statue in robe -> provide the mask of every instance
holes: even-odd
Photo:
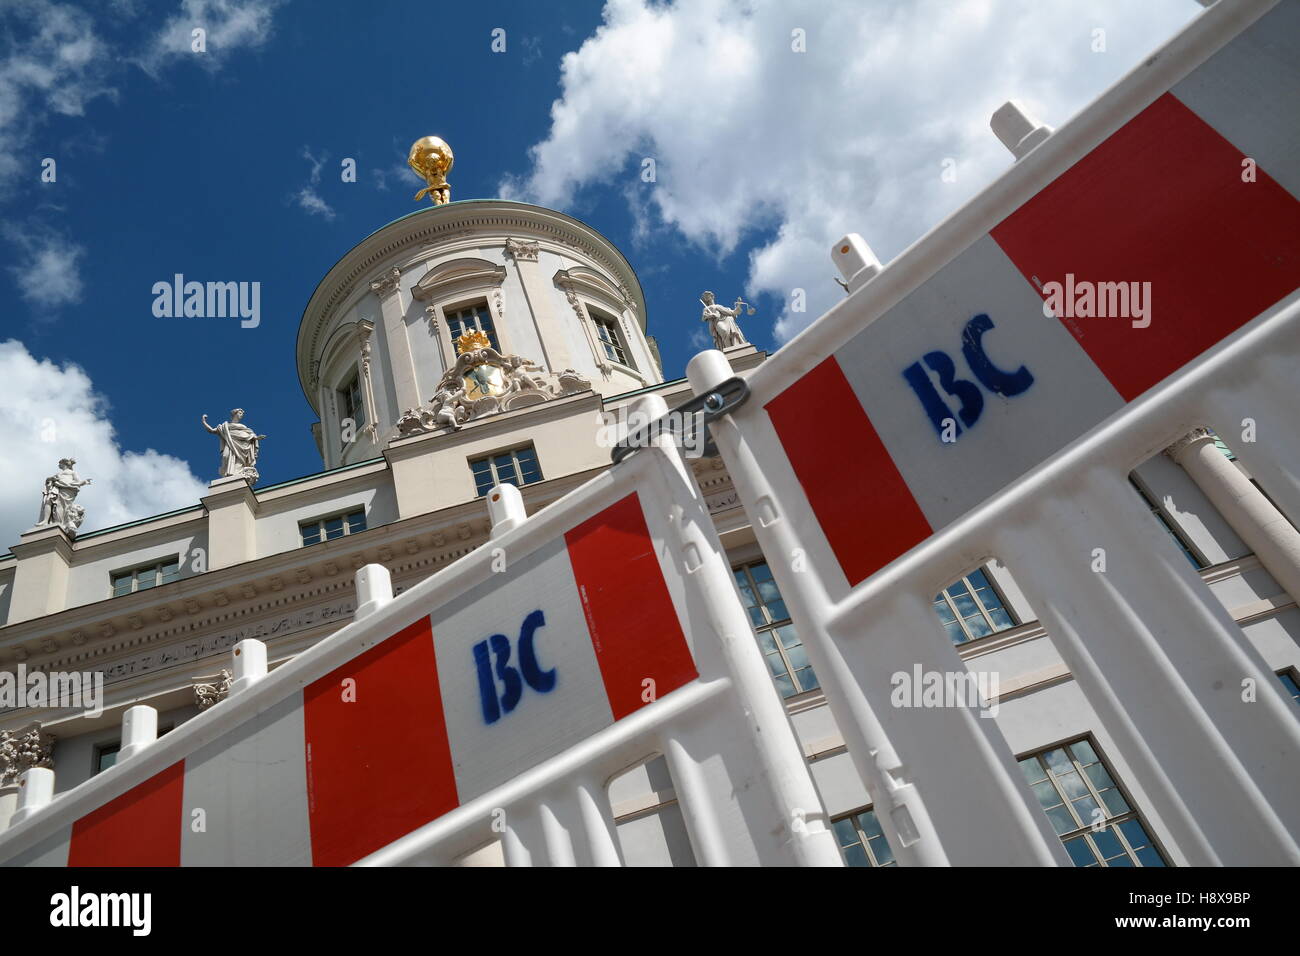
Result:
[[[218,435],[221,446],[220,477],[244,477],[250,483],[258,481],[259,474],[255,466],[259,453],[259,443],[268,436],[256,434],[253,429],[241,422],[245,411],[237,407],[230,412],[230,420],[214,427],[209,424],[205,414],[201,416],[203,426],[208,432]]]
[[[707,323],[716,349],[722,350],[748,344],[736,320],[741,313],[742,308],[746,309],[748,315],[753,315],[755,310],[741,299],[737,299],[733,307],[729,308],[716,303],[714,295],[711,291],[704,291],[699,299],[704,306],[701,320]]]
[[[91,478],[82,479],[74,472],[75,459],[60,459],[58,472],[45,480],[39,519],[37,526],[59,526],[70,536],[74,537],[84,518],[84,509],[75,502],[80,488],[91,483]]]

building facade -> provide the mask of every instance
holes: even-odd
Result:
[[[355,606],[353,571],[370,562],[386,566],[399,593],[488,541],[490,529],[483,495],[496,482],[516,483],[531,514],[610,466],[609,421],[636,397],[654,391],[674,407],[692,395],[684,379],[665,380],[639,280],[623,255],[596,230],[562,213],[518,202],[470,199],[426,208],[389,224],[363,240],[327,272],[303,311],[295,358],[299,380],[318,421],[311,426],[323,463],[319,473],[261,488],[237,476],[213,480],[207,495],[189,508],[74,537],[52,524],[25,532],[0,563],[0,670],[103,673],[104,712],[92,718],[72,709],[20,707],[0,711],[0,830],[15,808],[17,775],[31,766],[52,767],[60,794],[113,767],[125,708],[142,702],[158,709],[160,733],[178,726],[225,696],[230,648],[247,637],[265,641],[274,668],[350,622]],[[1185,857],[1077,687],[1012,576],[995,562],[970,570],[935,597],[933,627],[944,629],[972,671],[997,674],[996,720],[1072,859],[1079,865],[1178,865]],[[1289,689],[1300,696],[1300,533],[1231,455],[1232,439],[1201,430],[1147,461],[1132,474],[1132,494],[1139,496]],[[735,573],[737,587],[849,864],[889,866],[892,857],[770,571],[774,556],[762,553],[720,458],[693,459],[693,469]],[[695,862],[665,763],[656,759],[607,783],[626,863],[688,865]],[[744,343],[726,351],[738,375],[758,367],[765,354]],[[499,863],[499,848],[489,846],[465,862]],[[498,357],[485,365],[465,358],[486,345]],[[835,468],[835,448],[826,448],[825,468]]]

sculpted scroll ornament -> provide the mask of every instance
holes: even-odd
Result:
[[[224,699],[228,696],[233,677],[231,671],[223,668],[216,677],[210,681],[194,684],[194,691],[196,704],[201,711],[205,710]]]

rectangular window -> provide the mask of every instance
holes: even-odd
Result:
[[[303,546],[310,545],[366,530],[366,521],[364,509],[358,509],[349,513],[322,518],[300,523],[300,532]]]
[[[180,576],[179,555],[137,568],[111,573],[110,578],[113,598],[137,591],[145,590],[178,580]]]
[[[1136,867],[1162,867],[1167,865],[1137,813],[1120,789],[1087,737],[1070,743],[1031,754],[1018,760],[1022,772],[1076,866]]]
[[[1188,559],[1198,571],[1208,567],[1209,563],[1195,550],[1190,541],[1170,519],[1163,509],[1152,496],[1131,474],[1130,483],[1158,521],[1175,541]]]
[[[1297,680],[1296,672],[1293,670],[1284,670],[1277,673],[1279,680],[1282,684],[1285,691],[1291,698],[1293,702],[1300,706],[1300,684]]]
[[[832,820],[832,827],[847,865],[851,867],[882,867],[897,866],[896,861],[873,809],[869,807]]]
[[[119,755],[121,743],[119,739],[95,747],[95,763],[92,776],[101,772],[116,764]],[[159,738],[174,728],[170,724],[159,728],[158,733]]]
[[[354,429],[358,430],[366,424],[365,410],[361,395],[361,386],[359,374],[354,374],[348,382],[340,391],[341,420],[345,421],[349,419],[353,422]]]
[[[819,683],[767,563],[760,561],[734,569],[735,580],[773,679],[783,699],[818,688]]]
[[[102,745],[96,748],[96,760],[95,773],[102,772],[115,764],[120,750],[120,740],[109,744]]]
[[[532,444],[469,461],[475,484],[477,496],[483,497],[494,484],[509,483],[518,487],[543,480],[536,452]]]
[[[950,639],[956,645],[1014,627],[1016,623],[1009,610],[984,571],[980,569],[960,579],[935,597],[934,609]]]
[[[631,358],[617,320],[611,316],[589,307],[588,312],[596,328],[598,338],[607,359],[627,367],[635,369],[635,365]]]
[[[485,301],[457,310],[445,312],[450,337],[454,348],[455,340],[465,333],[476,329],[483,332],[487,337],[492,348],[501,353],[501,348],[488,305]]]

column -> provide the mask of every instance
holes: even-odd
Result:
[[[370,283],[370,287],[380,300],[383,330],[389,362],[393,377],[399,412],[421,405],[414,362],[407,337],[400,285],[400,270],[395,268]]]
[[[1238,535],[1254,552],[1263,566],[1294,599],[1300,602],[1300,533],[1252,482],[1218,448],[1210,431],[1205,428],[1197,428],[1167,448],[1165,453],[1183,468]]]
[[[1048,495],[1013,513],[998,527],[992,547],[1020,584],[1074,678],[1149,799],[1151,812],[1163,822],[1191,865],[1296,865],[1300,860],[1300,806],[1296,803],[1293,758],[1300,746],[1300,722],[1263,658],[1132,492],[1125,476],[1098,469],[1074,474]]]

